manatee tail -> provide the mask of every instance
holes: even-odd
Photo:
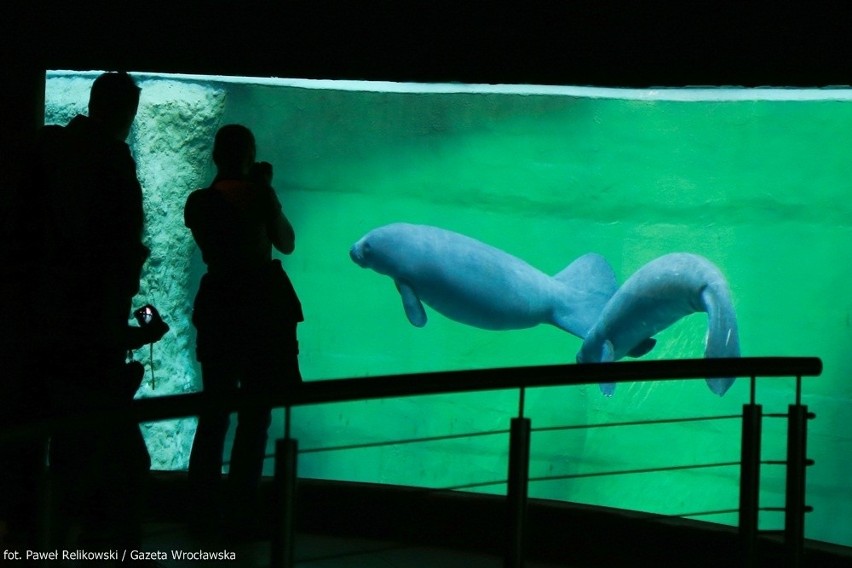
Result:
[[[585,339],[580,351],[577,355],[577,363],[592,362],[596,362],[607,363],[615,360],[613,343],[610,340],[596,341],[596,338],[590,336]],[[608,398],[613,396],[616,388],[616,383],[600,383],[599,386],[602,393]]]
[[[737,323],[730,292],[726,284],[722,283],[705,287],[702,293],[701,298],[708,315],[708,329],[705,353],[706,358],[729,358],[740,357],[740,350]],[[708,378],[706,380],[711,391],[720,396],[724,395],[734,382],[734,377]]]
[[[564,288],[554,310],[554,324],[583,340],[597,321],[605,305],[616,291],[618,287],[615,274],[608,262],[600,254],[588,253],[574,261],[554,277]]]

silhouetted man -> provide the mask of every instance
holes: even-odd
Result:
[[[64,428],[53,435],[50,444],[50,466],[55,483],[60,518],[69,523],[81,523],[84,538],[129,546],[138,545],[138,495],[150,462],[138,425],[128,420],[126,411],[141,380],[141,366],[126,364],[127,350],[158,340],[169,328],[157,317],[148,327],[129,327],[131,300],[138,290],[142,267],[149,251],[142,243],[143,218],[141,189],[126,139],[137,111],[140,90],[127,73],[105,73],[95,80],[90,93],[88,116],[78,115],[65,126],[48,126],[43,129],[7,227],[18,245],[10,256],[15,259],[21,305],[26,314],[27,359],[18,390],[34,413],[55,415],[104,410],[116,410],[116,421],[85,430]]]

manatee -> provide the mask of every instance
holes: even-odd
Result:
[[[360,266],[390,277],[398,289],[406,316],[412,325],[422,328],[428,320],[423,303],[452,320],[482,329],[503,330],[528,328],[541,324],[551,324],[583,339],[617,288],[615,274],[603,256],[592,253],[581,256],[552,278],[515,256],[462,234],[432,226],[396,223],[371,230],[350,248],[351,259]]]
[[[690,253],[671,253],[658,258],[643,266],[622,285],[606,304],[597,321],[587,335],[577,356],[579,363],[617,361],[626,355],[640,356],[654,346],[653,336],[689,314],[702,311],[708,313],[708,332],[706,338],[705,357],[712,358],[740,357],[740,350],[736,318],[729,287],[720,270],[706,258]],[[705,379],[711,391],[722,397],[735,380],[729,377],[715,377]],[[600,389],[608,396],[614,392],[615,384],[603,384]]]

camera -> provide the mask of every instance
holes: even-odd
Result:
[[[149,325],[154,321],[160,319],[160,316],[157,310],[152,305],[148,304],[134,311],[134,316],[139,325],[142,327]]]

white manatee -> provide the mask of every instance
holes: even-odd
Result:
[[[580,257],[552,278],[518,258],[503,251],[461,234],[431,226],[395,223],[372,230],[351,247],[350,256],[356,264],[392,278],[400,294],[406,315],[412,326],[423,327],[427,320],[424,303],[450,319],[475,327],[492,330],[522,329],[542,324],[551,324],[581,338],[586,336],[617,287],[614,272],[602,256],[591,253]]]

